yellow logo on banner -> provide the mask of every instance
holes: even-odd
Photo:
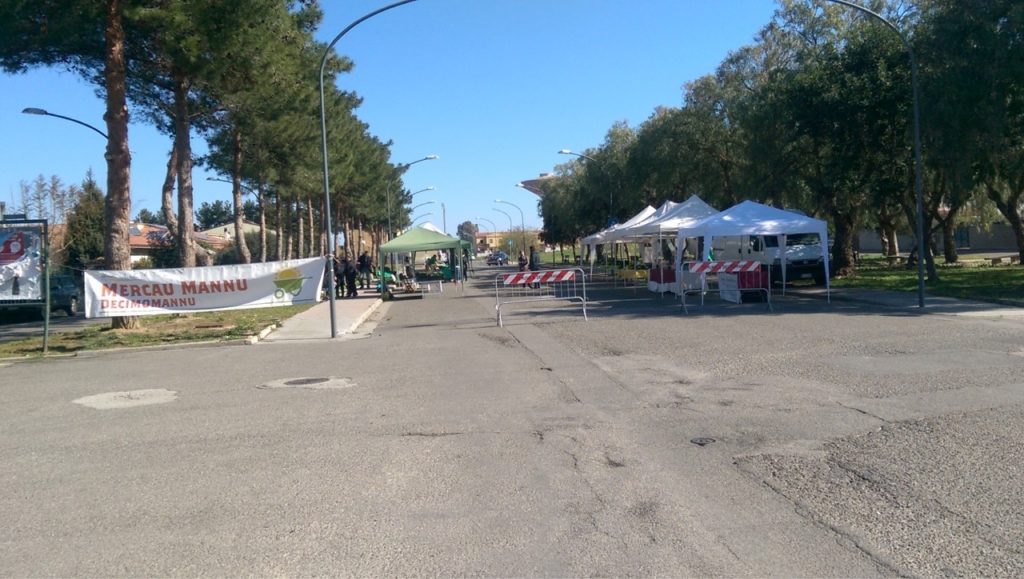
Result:
[[[296,268],[290,268],[279,271],[275,276],[274,283],[277,288],[274,293],[275,298],[279,299],[283,299],[287,293],[296,296],[301,292],[302,286],[305,278],[301,276],[300,270]]]

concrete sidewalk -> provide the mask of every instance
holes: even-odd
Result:
[[[325,300],[301,313],[288,319],[279,327],[270,332],[262,341],[269,342],[276,342],[331,339],[330,300]],[[338,339],[354,332],[382,303],[379,293],[361,290],[359,297],[335,299],[335,326]]]

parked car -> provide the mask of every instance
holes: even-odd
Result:
[[[67,275],[57,275],[50,278],[50,292],[51,312],[59,311],[63,311],[69,316],[73,316],[77,315],[80,302],[80,293],[76,282],[73,276]]]
[[[53,275],[50,279],[50,312],[64,311],[68,316],[77,316],[80,300],[80,292],[73,276],[67,275]],[[0,311],[14,316],[20,313],[42,319],[44,306],[38,301],[21,301],[12,299],[0,302]]]
[[[487,265],[499,265],[497,266],[507,265],[509,261],[508,255],[501,251],[492,253],[486,260]]]

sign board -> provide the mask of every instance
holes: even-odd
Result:
[[[172,313],[272,307],[319,302],[326,265],[326,257],[242,265],[165,269],[101,271],[86,271],[85,276],[85,312],[87,317],[139,316]]]
[[[738,275],[729,273],[718,273],[717,276],[719,290],[721,299],[735,303],[741,303],[741,293],[738,287]]]
[[[0,222],[0,300],[11,302],[28,302],[44,300],[44,230],[45,224],[41,222],[25,223]]]

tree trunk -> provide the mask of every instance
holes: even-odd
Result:
[[[260,262],[264,264],[267,260],[267,239],[266,218],[265,197],[262,185],[257,186],[257,199],[259,210],[259,240]]]
[[[833,215],[833,222],[835,229],[832,261],[829,268],[840,276],[847,276],[855,272],[855,263],[853,253],[853,240],[856,230],[855,218],[852,214],[835,211]],[[823,247],[822,252],[828,251],[828,247]]]
[[[172,144],[164,182],[162,186],[161,209],[164,220],[169,233],[176,236],[177,228],[177,218],[173,206],[173,194],[178,162],[177,148]]]
[[[107,0],[106,7],[104,83],[107,95],[105,119],[108,137],[105,156],[107,161],[107,193],[104,205],[104,255],[106,267],[112,270],[131,270],[130,225],[130,178],[131,156],[128,144],[128,114],[126,96],[126,70],[124,50],[125,36],[122,19],[123,6],[121,0]],[[112,329],[131,329],[139,327],[138,317],[114,317],[111,322]]]
[[[295,219],[293,203],[289,201],[284,204],[283,209],[285,216],[285,223],[284,227],[285,235],[285,259],[293,259],[295,255],[294,250]]]
[[[952,213],[947,216],[942,225],[943,248],[945,263],[949,264],[958,262],[958,254],[956,246],[954,231],[955,227],[955,220]]]
[[[190,124],[188,110],[188,87],[183,74],[174,72],[174,116],[175,146],[178,152],[178,166],[177,170],[178,186],[178,247],[180,267],[196,267],[196,253],[194,244],[193,209],[192,164],[190,137]]]
[[[283,235],[284,237],[281,202],[280,196],[278,193],[275,197],[275,210],[276,222],[275,226],[276,242],[276,255],[275,260],[279,261],[284,259],[284,242]]]
[[[309,226],[309,246],[307,254],[307,257],[310,257],[323,254],[321,251],[319,254],[316,250],[316,241],[321,238],[315,234],[316,230],[314,218],[314,212],[312,207],[313,203],[312,201],[307,203],[307,218]]]
[[[297,221],[297,242],[296,244],[297,258],[302,258],[306,257],[305,252],[305,219],[300,202],[296,199],[294,211]]]
[[[242,197],[241,172],[242,156],[242,144],[240,132],[236,130],[234,134],[232,182],[233,188],[234,220],[234,225],[236,240],[236,251],[240,264],[250,264],[252,260],[251,255],[246,242],[244,230],[244,215]]]
[[[894,225],[890,224],[885,228],[885,234],[888,240],[888,251],[886,255],[893,258],[897,257],[899,254],[899,243],[897,231]]]
[[[1024,218],[1018,209],[1021,205],[1024,194],[1024,188],[1018,188],[1017,193],[1011,192],[1004,198],[997,187],[993,183],[987,182],[986,189],[988,196],[995,204],[998,210],[1007,221],[1013,232],[1016,240],[1020,265],[1024,266]]]

